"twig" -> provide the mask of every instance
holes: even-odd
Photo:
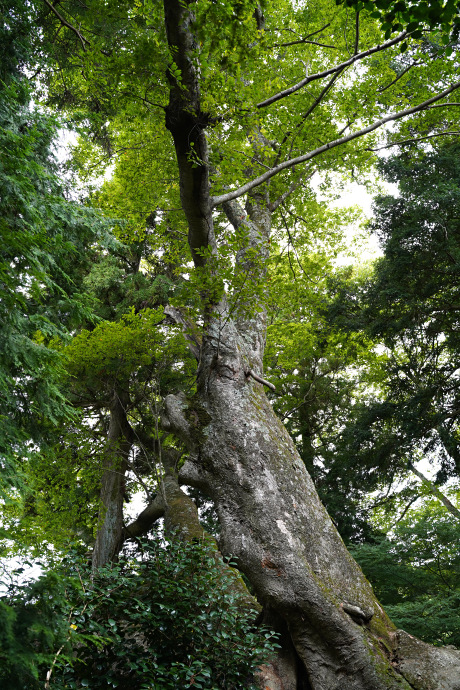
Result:
[[[415,62],[411,64],[398,75],[388,84],[385,86],[378,89],[378,93],[382,93],[386,90],[390,88],[392,86],[408,72],[412,67],[417,66],[421,63],[416,61]]]
[[[440,132],[435,134],[428,135],[421,137],[415,137],[406,139],[391,143],[380,147],[372,148],[367,148],[364,150],[375,152],[386,149],[391,147],[396,146],[402,145],[410,143],[417,143],[417,142],[440,136],[459,135],[460,131],[455,130],[455,131]]]

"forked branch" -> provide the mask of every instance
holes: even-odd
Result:
[[[306,162],[327,151],[372,132],[389,122],[398,120],[426,109],[434,103],[444,98],[460,87],[460,81],[457,81],[445,90],[418,105],[384,117],[370,125],[350,134],[327,143],[305,154],[283,162],[267,171],[239,188],[225,194],[212,198],[211,202],[213,207],[241,196],[285,170]]]
[[[292,86],[275,94],[267,99],[258,103],[256,107],[259,109],[266,107],[280,100],[289,96],[298,91],[313,81],[324,78],[335,73],[343,70],[347,67],[375,53],[380,52],[400,43],[408,36],[408,32],[404,31],[393,39],[382,44],[356,54],[351,57],[347,60],[335,66],[321,72],[306,76],[303,80]]]
[[[63,17],[49,0],[44,0],[45,3],[56,16],[58,18],[62,25],[68,28],[76,34],[80,41],[82,45],[84,51],[86,51],[85,43],[89,46],[91,45],[88,39],[83,36],[78,29],[71,24]]]

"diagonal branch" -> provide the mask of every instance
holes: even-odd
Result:
[[[279,152],[275,160],[275,166],[276,166],[281,156],[281,152],[284,145],[291,135],[292,139],[289,154],[291,155],[295,138],[307,119],[321,102],[325,97],[344,70],[344,68],[332,76],[332,77],[322,90],[313,103],[303,115],[293,130],[288,131],[284,136],[279,146]]]
[[[296,84],[274,95],[263,101],[260,102],[255,106],[259,109],[266,107],[294,93],[313,81],[324,78],[337,72],[341,71],[347,67],[371,55],[385,50],[403,41],[408,36],[408,32],[404,31],[393,39],[382,44],[356,54],[347,60],[335,66],[323,71],[306,77]]]
[[[314,41],[311,41],[305,38],[285,43],[274,44],[270,47],[275,47],[279,48],[284,47],[290,47],[296,45],[303,44],[308,44],[331,49],[338,50],[337,46],[332,45]]]
[[[277,200],[270,204],[270,210],[273,212],[294,192],[301,186],[305,184],[305,182],[313,177],[315,170],[308,175],[302,174],[299,179],[291,184],[280,196]]]
[[[450,102],[448,103],[431,105],[429,108],[426,109],[428,110],[441,107],[458,106],[460,106],[460,103],[458,102]]]
[[[433,134],[420,137],[414,137],[390,143],[380,147],[372,148],[365,149],[369,151],[375,152],[389,148],[395,146],[400,146],[411,143],[417,143],[421,141],[441,136],[456,136],[460,135],[460,130],[454,130],[452,131],[440,132]]]
[[[458,519],[460,519],[460,510],[454,506],[450,500],[437,488],[435,484],[431,481],[410,462],[409,465],[409,469],[426,485],[427,485],[431,493],[439,499],[444,505],[450,513],[454,515]]]
[[[370,125],[348,135],[327,143],[305,154],[283,162],[237,189],[231,192],[215,197],[211,199],[212,206],[215,207],[225,202],[240,197],[283,171],[312,159],[336,147],[363,136],[381,127],[388,122],[395,121],[416,113],[426,109],[434,103],[444,98],[460,87],[460,80],[440,93],[416,106],[386,116]]]
[[[378,93],[382,93],[393,86],[395,84],[411,69],[415,66],[421,65],[419,61],[415,61],[412,63],[407,67],[388,84],[386,86],[378,88]]]
[[[57,17],[61,23],[75,33],[79,39],[82,45],[84,51],[86,51],[85,42],[89,46],[91,46],[90,42],[80,33],[78,29],[68,22],[58,11],[49,0],[44,0],[45,3],[50,9]]]

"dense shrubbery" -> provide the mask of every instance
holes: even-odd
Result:
[[[133,690],[164,690],[191,687],[211,690],[253,688],[253,671],[272,653],[275,646],[274,634],[254,627],[255,612],[245,608],[233,587],[231,574],[225,575],[216,565],[214,551],[205,544],[188,544],[172,542],[166,545],[151,541],[143,544],[142,551],[124,557],[119,563],[101,570],[91,583],[88,567],[72,557],[68,559],[61,576],[47,574],[34,583],[21,587],[11,587],[0,600],[0,684],[3,690],[33,690],[43,688],[48,671],[52,669],[50,689],[90,687],[94,690],[105,690],[111,687]]]

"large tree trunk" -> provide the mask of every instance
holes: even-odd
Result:
[[[265,335],[264,309],[232,319],[225,300],[214,302],[209,292],[204,297],[205,326],[198,373],[198,392],[192,401],[169,395],[165,401],[166,425],[190,445],[192,459],[181,469],[184,480],[205,490],[216,504],[221,528],[221,550],[237,559],[238,567],[246,574],[267,614],[293,643],[298,658],[298,672],[285,690],[296,690],[300,687],[315,690],[359,690],[460,688],[460,659],[456,651],[433,649],[396,631],[375,598],[371,588],[357,564],[353,561],[320,501],[313,484],[286,430],[276,417],[260,383]],[[208,257],[216,252],[209,178],[208,152],[205,133],[206,119],[200,108],[199,74],[192,56],[197,54],[193,34],[193,1],[164,0],[167,37],[175,63],[181,71],[180,83],[170,74],[170,98],[165,122],[173,137],[178,162],[182,206],[189,226],[189,242],[195,266],[206,270]],[[248,199],[244,213],[235,202],[226,203],[224,210],[236,229],[244,222],[250,246],[260,251],[257,259],[259,280],[263,277],[270,227],[270,205],[267,190],[259,190]],[[236,271],[251,271],[243,252],[236,257]]]
[[[212,339],[205,340],[198,398],[191,404],[197,418],[210,420],[201,429],[202,439],[196,459],[183,468],[183,477],[207,491],[217,506],[222,533],[220,549],[236,558],[239,568],[247,575],[262,605],[284,625],[302,663],[299,682],[315,690],[377,690],[385,688],[460,688],[460,655],[450,650],[433,650],[402,633],[396,635],[395,629],[376,600],[371,588],[359,567],[350,556],[318,497],[312,482],[288,434],[274,414],[261,385],[245,375],[249,362],[254,369],[254,348],[250,357],[242,339],[235,332],[220,343],[220,356],[216,352]],[[183,403],[169,397],[166,409],[173,409],[177,432],[183,436],[197,437],[196,431],[189,427],[190,409],[179,427],[177,410]],[[430,664],[424,663],[428,650],[432,656]],[[418,665],[424,673],[416,680]]]

